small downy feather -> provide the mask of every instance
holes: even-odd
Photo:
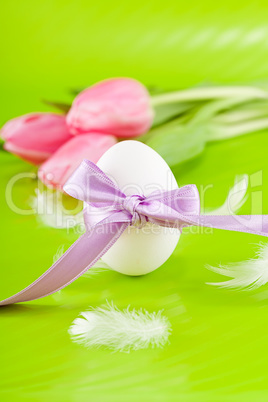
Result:
[[[59,246],[57,250],[55,255],[53,257],[53,265],[64,253],[64,244],[60,246]]]
[[[83,275],[85,277],[90,277],[93,275],[102,273],[104,271],[108,270],[112,270],[112,268],[101,259],[99,259],[95,264],[86,271]]]
[[[207,283],[210,285],[218,286],[218,287],[231,289],[248,290],[256,289],[264,285],[268,282],[268,244],[259,243],[259,249],[255,257],[255,258],[244,261],[233,263],[227,265],[216,267],[208,265],[207,268],[212,271],[217,273],[223,275],[233,278],[227,281],[212,283]]]
[[[256,254],[255,258],[244,261],[234,263],[230,263],[226,265],[219,265],[218,267],[207,265],[206,268],[216,273],[233,278],[227,281],[212,283],[207,283],[210,285],[217,286],[222,288],[246,290],[255,289],[267,283],[268,281],[268,245],[260,244],[258,252]],[[226,201],[221,207],[209,214],[221,215],[235,212],[243,205],[247,198],[248,179],[248,175],[236,176],[236,182],[234,186],[230,191]]]
[[[62,194],[61,192],[48,189],[41,191],[38,187],[35,191],[35,196],[32,196],[29,201],[30,206],[35,210],[39,220],[43,225],[58,229],[67,229],[72,228],[78,225],[84,225],[83,215],[83,211],[80,211],[76,214],[71,215],[66,213],[63,207],[62,202]]]
[[[243,205],[247,199],[247,195],[248,185],[249,179],[247,174],[242,175],[235,176],[235,185],[231,188],[223,205],[216,209],[208,211],[206,209],[204,212],[209,215],[224,215],[233,214],[237,212]]]
[[[163,315],[161,311],[150,313],[144,309],[137,310],[128,308],[121,311],[112,303],[107,302],[105,306],[101,307],[91,308],[87,311],[81,313],[80,317],[76,318],[69,329],[69,333],[73,341],[83,345],[88,348],[98,348],[103,347],[112,351],[129,352],[132,350],[137,350],[152,347],[162,347],[167,343],[171,330],[171,326],[167,318]]]

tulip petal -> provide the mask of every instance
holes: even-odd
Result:
[[[117,142],[116,138],[114,136],[96,133],[93,133],[80,136],[75,136],[60,148],[44,163],[41,166],[38,173],[39,178],[47,185],[52,187],[61,189],[67,180],[83,160],[84,159],[88,159],[95,163],[96,163],[103,154],[112,146]]]
[[[108,133],[116,136],[129,138],[143,134],[151,127],[154,115],[149,94],[146,88],[136,80],[128,78],[115,78],[102,81],[83,91],[76,97],[68,114],[66,120],[70,130],[74,134],[82,134],[92,132]]]
[[[67,127],[64,115],[53,113],[31,113],[18,117],[7,122],[1,130],[1,136],[5,141],[4,149],[34,164],[40,164],[50,157],[57,149],[72,137]]]

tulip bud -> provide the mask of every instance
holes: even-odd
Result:
[[[52,113],[31,113],[12,119],[5,124],[1,130],[0,135],[5,140],[4,149],[12,153],[33,164],[40,164],[51,156],[58,148],[72,137],[66,125],[65,116]]]
[[[75,136],[61,147],[45,162],[40,166],[38,174],[39,179],[45,183],[48,186],[61,189],[67,180],[85,158],[95,163],[96,163],[103,154],[112,146],[117,142],[116,138],[114,136],[94,133],[79,136]]]
[[[153,121],[154,113],[150,103],[150,97],[146,88],[136,80],[127,78],[118,78],[114,79],[108,79],[98,83],[83,91],[75,98],[66,120],[72,134],[80,134],[92,132],[92,131],[112,134],[118,137],[124,137],[128,138],[137,136],[142,134],[149,130]]]

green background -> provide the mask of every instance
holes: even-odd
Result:
[[[133,278],[107,271],[90,278],[82,277],[60,293],[38,301],[2,308],[0,312],[0,366],[1,400],[6,401],[174,401],[268,401],[267,344],[268,296],[267,287],[252,293],[226,291],[210,287],[204,282],[222,279],[204,268],[205,264],[219,264],[254,257],[257,242],[266,240],[247,234],[214,231],[213,234],[184,234],[171,258],[160,269],[145,277]],[[208,1],[178,2],[174,1],[156,2],[136,1],[134,6],[120,1],[48,1],[6,2],[1,7],[1,58],[0,69],[1,91],[0,123],[20,114],[37,110],[50,110],[41,100],[71,101],[70,89],[86,87],[98,80],[113,76],[132,76],[146,84],[169,88],[185,87],[205,82],[232,83],[262,81],[268,79],[268,2],[231,1],[217,4]],[[1,218],[1,261],[0,284],[1,299],[23,288],[49,267],[58,247],[63,244],[67,247],[73,242],[75,235],[39,225],[35,216],[16,215],[6,204],[5,189],[9,180],[17,173],[32,171],[32,167],[1,150],[0,154]],[[240,213],[268,213],[268,192],[267,131],[207,146],[202,156],[173,169],[179,184],[195,183],[200,188],[211,183],[214,187],[206,193],[206,207],[216,207],[222,204],[237,174],[249,174],[251,178],[248,200]],[[67,330],[73,320],[90,305],[99,306],[107,299],[121,308],[129,306],[155,311],[163,309],[173,328],[169,344],[163,349],[138,351],[127,354],[98,350],[88,350],[71,342]],[[19,181],[13,190],[18,206],[25,207],[37,184],[33,179]],[[256,177],[261,170],[263,177],[263,186]]]

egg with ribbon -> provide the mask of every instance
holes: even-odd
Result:
[[[178,185],[172,172],[167,164],[158,153],[143,143],[131,140],[117,143],[107,151],[98,161],[97,165],[127,196],[136,195],[147,196],[157,191],[166,191],[178,189]],[[110,268],[121,273],[134,276],[147,274],[161,266],[170,256],[173,252],[178,242],[181,233],[178,229],[159,226],[152,223],[148,222],[139,227],[136,225],[128,226],[120,237],[103,256],[102,259]],[[135,214],[135,203],[128,206]]]
[[[108,150],[99,161],[97,166],[92,162],[85,160],[79,166],[65,185],[64,190],[70,195],[85,202],[84,217],[86,231],[76,241],[48,270],[28,286],[17,293],[0,301],[0,306],[33,300],[47,296],[65,287],[84,273],[101,258],[110,268],[128,275],[141,275],[151,272],[163,264],[173,252],[180,237],[179,229],[185,226],[197,226],[236,231],[268,236],[268,215],[240,215],[238,220],[236,215],[200,215],[200,204],[198,191],[196,185],[187,185],[179,189],[170,168],[158,154],[146,145],[135,141],[126,141],[117,144]]]

